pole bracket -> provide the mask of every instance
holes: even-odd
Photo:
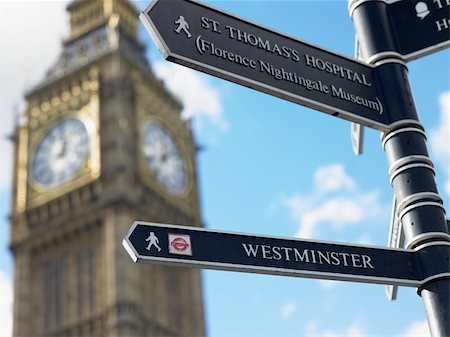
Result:
[[[450,242],[446,241],[436,241],[422,244],[418,246],[414,249],[416,253],[417,258],[421,260],[420,267],[423,278],[419,287],[418,288],[418,294],[420,295],[422,289],[432,282],[443,279],[450,279]],[[447,233],[448,239],[449,241],[450,237]]]

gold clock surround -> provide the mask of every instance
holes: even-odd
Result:
[[[136,266],[129,258],[120,241],[135,219],[202,226],[195,157],[197,149],[189,122],[180,117],[182,105],[154,75],[147,60],[144,47],[137,38],[138,12],[130,0],[72,0],[67,7],[70,18],[70,35],[64,40],[61,55],[42,80],[27,92],[25,110],[11,137],[15,145],[12,211],[10,217],[10,246],[14,259],[14,311],[13,336],[50,335],[73,336],[205,336],[201,276],[198,270],[147,265]],[[68,118],[79,118],[91,124],[90,155],[84,166],[60,186],[42,186],[33,181],[31,162],[42,137],[58,123]],[[185,162],[186,188],[179,194],[171,194],[155,178],[147,165],[140,146],[140,126],[148,119],[158,121],[174,139]],[[54,148],[55,159],[61,159],[54,172],[63,172],[65,153]],[[140,280],[146,280],[138,290],[135,285]],[[189,310],[179,310],[188,304]],[[42,178],[44,183],[53,179]]]
[[[169,135],[176,145],[184,162],[185,176],[186,181],[183,190],[179,193],[172,193],[159,181],[145,159],[145,155],[143,151],[142,140],[142,127],[139,129],[138,145],[139,151],[139,156],[138,163],[143,180],[147,185],[153,189],[155,189],[164,194],[173,201],[180,199],[188,198],[192,188],[192,183],[193,168],[188,153],[187,144],[177,141],[176,132],[176,126],[170,125],[161,118],[156,116],[152,116],[142,121],[139,125],[143,126],[146,123],[155,122],[168,132]]]
[[[58,123],[67,118],[75,118],[81,120],[85,125],[87,129],[89,137],[89,151],[87,159],[80,169],[66,182],[59,186],[53,187],[49,186],[45,186],[34,180],[31,174],[28,174],[26,188],[27,201],[26,208],[33,208],[86,184],[98,178],[101,170],[100,163],[99,117],[99,106],[98,81],[96,78],[96,70],[90,71],[91,79],[82,81],[79,83],[75,82],[70,90],[64,91],[58,96],[54,96],[48,101],[41,102],[38,106],[30,107],[28,150],[29,155],[28,162],[26,169],[30,170],[34,155],[43,137]],[[18,205],[24,207],[23,202],[19,202]]]
[[[167,130],[174,140],[185,162],[186,178],[186,186],[183,192],[179,194],[172,194],[158,181],[147,164],[142,148],[141,141],[141,129],[138,127],[136,134],[135,143],[138,150],[137,161],[137,165],[140,178],[144,185],[157,192],[173,205],[184,210],[187,214],[191,214],[196,198],[197,191],[195,187],[197,183],[195,169],[195,162],[193,162],[196,152],[195,144],[192,140],[190,122],[189,120],[185,120],[180,117],[181,104],[173,96],[169,96],[166,91],[161,90],[162,87],[147,81],[138,74],[134,74],[134,80],[136,84],[136,101],[137,123],[139,127],[149,121],[154,121],[158,123]]]

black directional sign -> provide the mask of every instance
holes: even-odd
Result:
[[[187,0],[155,0],[140,15],[141,20],[164,56],[169,60],[252,88],[288,100],[349,120],[384,131],[388,130],[390,124],[397,121],[394,116],[390,116],[380,86],[377,82],[376,68],[369,65],[279,33],[228,14],[204,4]]]
[[[411,250],[382,248],[286,238],[261,236],[237,233],[222,232],[198,228],[150,223],[136,221],[122,243],[135,262],[152,262],[215,269],[326,279],[410,286],[419,286],[422,280],[429,275],[424,275],[418,268],[415,252]],[[430,268],[429,273],[439,273],[444,272]]]
[[[388,7],[388,12],[394,37],[398,47],[398,51],[404,56],[406,60],[412,60],[450,46],[450,0],[403,0],[391,3]]]

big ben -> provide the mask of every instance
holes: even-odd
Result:
[[[15,154],[10,246],[14,257],[14,336],[205,336],[201,279],[199,270],[172,267],[133,264],[120,242],[134,220],[201,226],[198,185],[195,159],[196,147],[189,122],[180,118],[181,105],[154,76],[145,57],[144,48],[138,39],[138,12],[127,0],[76,0],[67,6],[70,20],[70,34],[64,41],[61,56],[42,81],[26,94],[26,109],[23,120],[14,132]]]

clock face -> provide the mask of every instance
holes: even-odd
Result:
[[[142,128],[141,141],[143,153],[146,161],[158,182],[168,190],[171,194],[181,194],[185,189],[187,184],[186,167],[183,157],[177,145],[166,129],[157,122],[153,121],[147,121]]]
[[[44,136],[38,145],[31,163],[31,170],[32,178],[38,183],[47,187],[57,187],[69,181],[82,166],[86,161],[88,157],[90,146],[89,134],[85,123],[81,119],[71,117],[62,120],[52,127]]]

